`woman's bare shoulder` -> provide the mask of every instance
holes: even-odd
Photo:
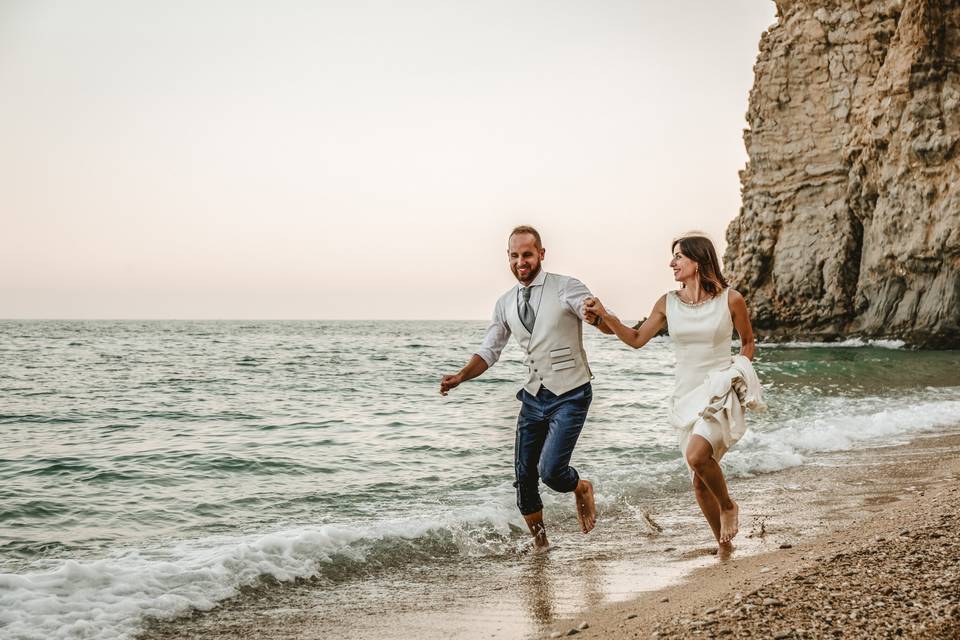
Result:
[[[728,294],[728,302],[731,307],[735,306],[745,305],[745,299],[741,293],[731,287]]]

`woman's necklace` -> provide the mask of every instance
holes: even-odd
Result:
[[[704,297],[701,299],[696,299],[693,301],[689,301],[683,298],[682,290],[677,292],[677,297],[685,304],[691,306],[695,306],[700,305],[716,297],[708,294],[707,294],[701,290],[700,294],[704,294]]]

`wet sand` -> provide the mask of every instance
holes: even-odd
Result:
[[[862,512],[849,526],[812,538],[784,542],[776,551],[745,557],[734,557],[697,570],[680,584],[652,592],[630,601],[589,611],[578,617],[552,624],[540,637],[667,638],[950,638],[960,638],[960,460],[955,454],[945,461],[922,453],[953,449],[956,437],[911,444],[918,455],[900,465],[887,468],[892,487],[907,479],[906,494],[896,490],[866,498]],[[868,473],[879,469],[865,466]]]
[[[960,475],[960,435],[919,438],[910,444],[823,456],[816,464],[732,482],[733,494],[743,509],[737,550],[731,559],[721,560],[711,554],[711,538],[691,496],[682,516],[665,522],[655,505],[637,505],[633,519],[621,515],[618,527],[598,527],[588,552],[579,546],[575,521],[560,524],[551,531],[558,548],[545,555],[505,557],[492,572],[490,559],[463,560],[456,567],[428,562],[401,569],[386,567],[378,577],[335,584],[337,596],[332,605],[330,586],[310,581],[264,584],[248,589],[212,610],[173,620],[151,622],[140,637],[144,640],[196,638],[437,638],[542,638],[567,634],[585,621],[589,626],[575,634],[585,638],[738,637],[900,637],[957,637],[960,557],[957,480]],[[642,514],[652,512],[652,523]]]

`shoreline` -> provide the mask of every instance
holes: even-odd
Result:
[[[638,539],[616,538],[624,546],[577,551],[575,531],[561,531],[559,552],[507,559],[493,575],[476,563],[469,568],[431,564],[388,574],[382,581],[339,584],[357,595],[331,610],[322,586],[309,580],[247,588],[212,609],[173,619],[149,621],[136,637],[141,640],[181,640],[193,637],[291,639],[335,637],[383,639],[415,637],[442,640],[453,638],[546,638],[567,634],[585,621],[590,627],[577,633],[585,638],[723,637],[773,637],[794,614],[789,605],[766,612],[762,601],[768,597],[787,602],[799,596],[777,594],[801,572],[810,572],[859,546],[875,547],[877,535],[892,541],[906,527],[893,522],[923,517],[925,505],[937,505],[929,514],[956,517],[956,508],[928,501],[946,485],[955,486],[960,473],[960,435],[955,428],[946,434],[930,434],[883,447],[841,452],[804,466],[734,481],[735,496],[743,506],[738,552],[727,562],[716,560],[706,539],[677,547],[677,535],[689,530],[703,534],[706,527],[691,497],[687,517],[664,532],[644,531],[639,512],[635,525],[623,522]],[[369,589],[397,594],[373,609],[365,605]],[[850,575],[814,581],[836,584],[837,597],[853,588]],[[872,637],[877,634],[858,634],[844,628],[847,637]],[[804,601],[824,596],[813,591],[799,598]],[[830,629],[819,629],[812,637],[829,636]],[[731,599],[739,592],[745,602],[735,605]]]
[[[734,558],[692,570],[680,583],[644,593],[628,601],[601,606],[556,623],[532,637],[554,638],[570,635],[619,639],[648,638],[814,638],[827,637],[960,638],[960,460],[954,457],[926,469],[911,492],[901,499],[890,497],[838,529],[821,533],[805,540],[783,544],[776,550]],[[957,440],[958,436],[942,436],[942,440]],[[904,446],[916,447],[916,441]]]

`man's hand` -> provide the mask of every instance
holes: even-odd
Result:
[[[460,374],[455,374],[453,375],[444,375],[440,384],[440,395],[446,396],[448,392],[459,385],[464,380]]]
[[[474,378],[482,374],[488,367],[487,363],[478,355],[474,354],[464,368],[456,374],[443,376],[440,385],[440,394],[446,396],[448,392],[463,382]]]

